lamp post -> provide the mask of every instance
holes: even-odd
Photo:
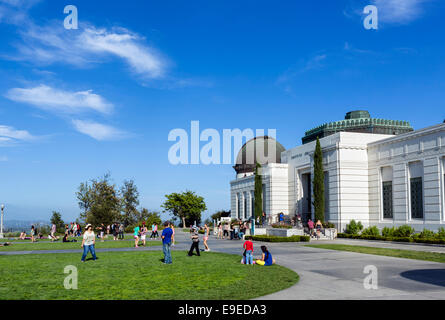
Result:
[[[3,203],[1,206],[1,219],[0,234],[0,238],[4,238],[3,229],[3,223],[4,207],[5,207]]]

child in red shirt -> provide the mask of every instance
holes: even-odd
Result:
[[[252,241],[248,240],[246,240],[243,245],[244,250],[245,248],[245,254],[246,256],[245,260],[245,264],[249,264],[253,265],[253,245]]]

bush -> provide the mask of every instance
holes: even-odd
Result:
[[[367,236],[380,236],[380,234],[379,229],[375,226],[373,226],[368,228],[364,230],[363,229],[362,235]]]
[[[395,230],[393,234],[394,237],[410,237],[414,234],[415,230],[411,227],[407,225],[403,225],[396,229]]]
[[[432,231],[427,229],[423,229],[423,231],[419,234],[415,236],[418,236],[418,238],[426,239],[435,238],[435,233]]]
[[[382,230],[382,236],[387,237],[392,237],[394,235],[395,229],[394,227],[390,228],[388,227],[384,227]]]
[[[355,220],[351,220],[349,224],[346,227],[346,231],[345,231],[347,234],[358,235],[363,228],[363,226],[361,222],[359,220],[358,224]]]
[[[277,223],[276,224],[272,224],[272,228],[285,229],[291,229],[292,227],[291,225],[285,224],[281,225]]]
[[[270,236],[262,235],[260,236],[246,236],[245,239],[249,239],[254,241],[271,242],[309,242],[311,237],[307,236],[296,236],[286,237]]]
[[[441,227],[438,229],[438,233],[436,235],[437,238],[441,239],[445,239],[445,228]]]
[[[335,224],[334,224],[330,222],[327,222],[323,223],[323,228],[334,229],[336,228]]]

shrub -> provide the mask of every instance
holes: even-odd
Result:
[[[445,239],[445,228],[443,227],[441,227],[438,229],[438,233],[436,235],[437,238],[441,239]]]
[[[416,235],[420,238],[425,239],[433,238],[435,237],[435,233],[432,231],[427,229],[423,229],[423,230],[420,234]]]
[[[396,237],[410,237],[414,234],[415,230],[411,227],[407,225],[403,225],[396,229],[395,230],[393,236]]]
[[[291,229],[292,227],[291,225],[285,224],[281,225],[277,223],[276,224],[272,224],[272,228],[285,229]]]
[[[388,227],[384,227],[382,230],[382,236],[387,237],[392,237],[394,235],[395,229],[394,227],[390,228]]]
[[[355,220],[351,220],[349,224],[346,227],[346,231],[345,231],[347,234],[358,235],[363,228],[363,226],[361,222],[356,222]]]
[[[362,235],[367,236],[380,236],[380,234],[379,229],[375,226],[373,226],[363,230]]]
[[[307,236],[294,236],[288,237],[268,236],[262,235],[260,236],[247,236],[245,237],[246,241],[248,239],[256,241],[269,242],[309,242],[311,237]]]
[[[324,224],[323,222],[323,227],[326,228],[330,228],[334,229],[336,228],[335,224],[334,224],[330,222],[325,222]]]

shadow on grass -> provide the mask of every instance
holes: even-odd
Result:
[[[423,269],[421,270],[415,270],[403,272],[401,274],[402,277],[412,280],[433,285],[445,287],[445,269]]]

